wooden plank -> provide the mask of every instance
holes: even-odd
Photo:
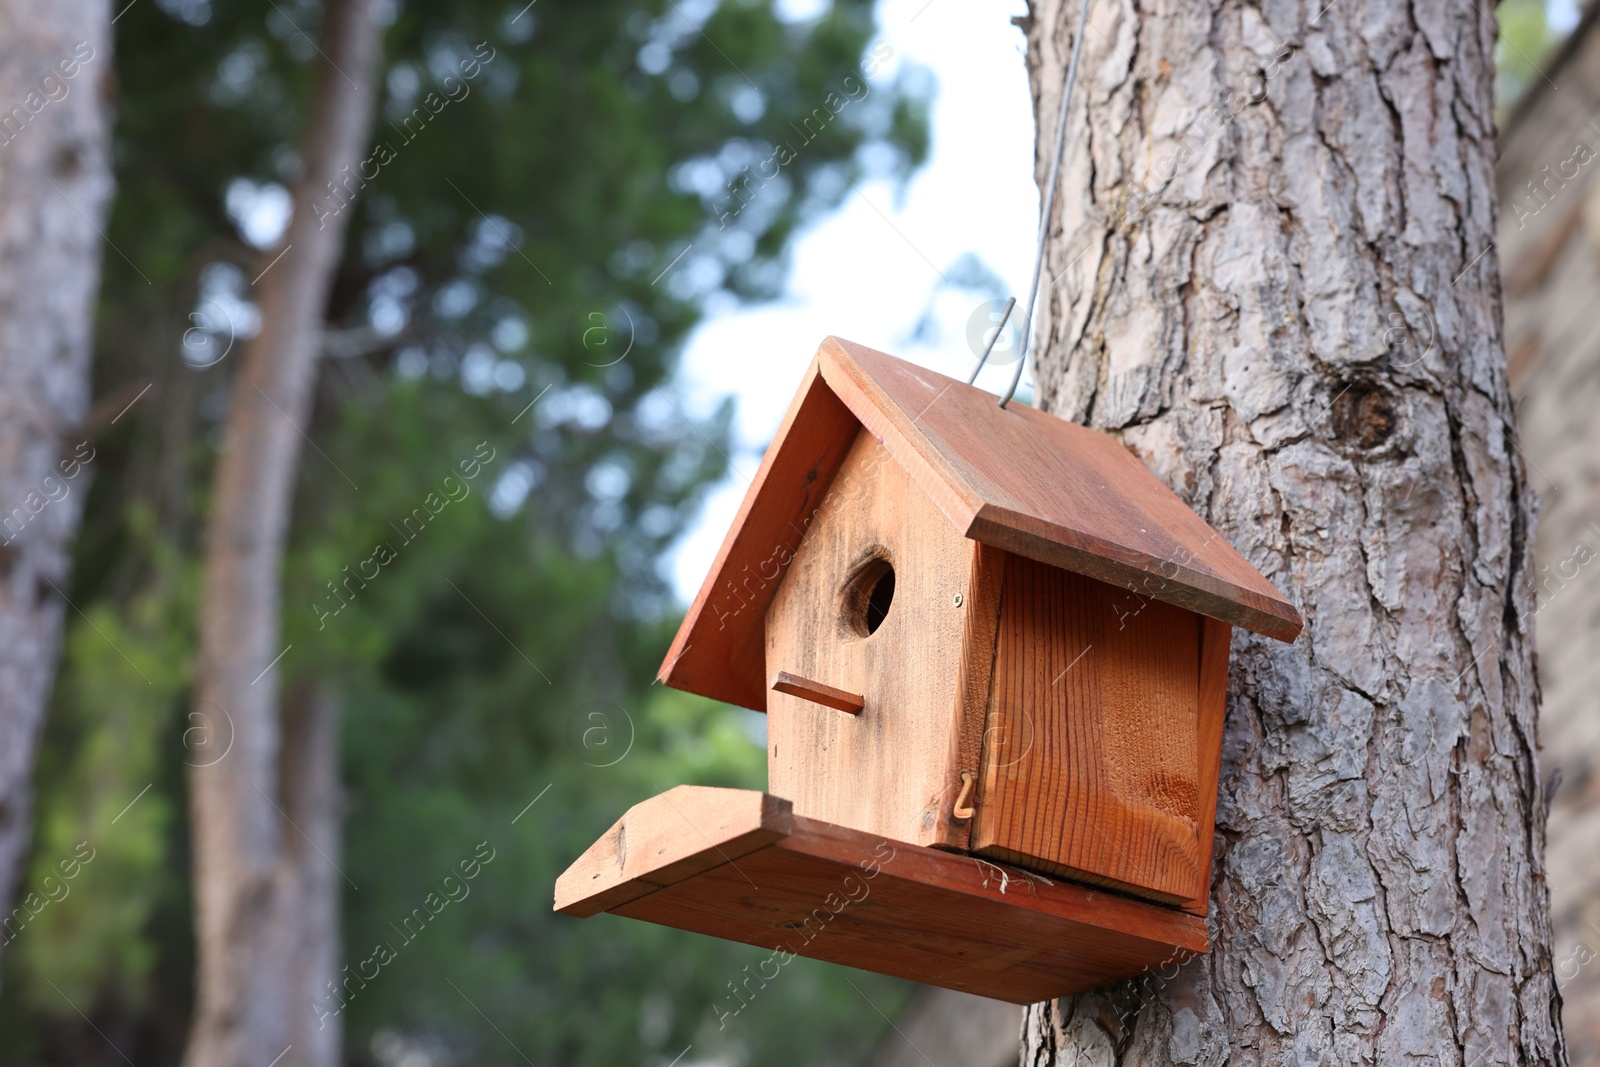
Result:
[[[1184,904],[1185,911],[1204,917],[1208,912],[1222,744],[1226,717],[1228,676],[1232,627],[1227,624],[1207,618],[1202,620],[1198,699],[1197,753],[1199,758],[1199,777],[1198,856],[1200,863],[1197,895]]]
[[[896,878],[967,899],[964,905],[977,901],[1003,905],[1009,902],[1026,912],[1085,923],[1108,934],[1144,939],[1196,953],[1207,951],[1206,926],[1175,909],[1162,906],[973,857],[883,839],[796,815],[790,833],[773,843],[773,847],[843,863],[864,856],[869,845],[877,856],[887,846],[895,856],[878,864],[886,869],[892,865]],[[1024,945],[1024,949],[1038,949],[1040,945]],[[975,932],[984,934],[980,921]]]
[[[1014,556],[1005,567],[989,725],[985,741],[978,810],[971,841],[973,852],[1056,874],[1118,888],[1167,903],[1184,903],[1201,894],[1199,845],[1201,763],[1197,745],[1200,619],[1197,615],[1028,559]]]
[[[859,428],[858,420],[821,379],[814,360],[760,465],[730,529],[658,672],[658,679],[667,685],[764,712],[767,698],[762,625],[764,613]]]
[[[994,667],[1003,576],[1007,553],[978,542],[970,542],[972,553],[964,605],[965,614],[958,681],[958,699],[948,761],[952,784],[961,781],[964,774],[971,773],[975,778],[979,775]],[[939,821],[931,843],[936,847],[966,851],[970,846],[972,818],[955,816],[955,796],[939,807]]]
[[[950,526],[875,438],[861,429],[767,613],[767,676],[785,671],[862,697],[866,709],[858,716],[822,714],[807,699],[778,692],[768,694],[769,790],[793,801],[796,814],[925,845],[936,839],[939,813],[954,797],[948,765],[965,609],[954,602],[968,590],[969,543]],[[888,611],[875,631],[867,634],[856,615],[866,599],[864,587],[891,570],[896,584]]]
[[[824,706],[851,714],[859,714],[864,708],[864,697],[780,670],[774,676],[770,685],[772,691],[799,697]]]
[[[864,347],[830,336],[818,352],[823,379],[902,464],[951,521],[969,537],[1284,640],[1293,640],[1303,624],[1296,608],[1122,445],[1105,435],[1018,403],[1001,410],[990,393]]]
[[[582,917],[597,913],[711,867],[732,861],[789,833],[793,806],[781,798],[750,790],[682,785],[635,805],[558,878],[555,887],[555,911]]]
[[[797,816],[787,834],[730,862],[717,863],[611,907],[616,914],[772,949],[774,969],[798,954],[1020,1004],[1050,999],[1181,961],[1207,949],[1204,921],[1183,912],[941,851],[903,843]]]

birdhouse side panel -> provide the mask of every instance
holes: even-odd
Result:
[[[1032,560],[1013,555],[1006,561],[978,809],[972,836],[972,851],[1050,873],[1120,889],[1167,903],[1187,903],[1203,893],[1201,851],[1203,763],[1199,749],[1200,615]]]
[[[816,511],[807,518],[800,545],[767,613],[767,672],[770,680],[783,672],[782,690],[768,692],[769,791],[792,801],[797,814],[914,844],[935,844],[940,812],[960,786],[950,767],[956,689],[971,548],[874,436],[862,430]],[[858,713],[836,695],[860,696]],[[808,682],[815,696],[803,696]]]
[[[1232,625],[1212,618],[1202,618],[1197,728],[1200,813],[1198,823],[1199,874],[1196,895],[1182,906],[1185,910],[1202,917],[1207,915],[1211,881],[1222,744],[1226,721]]]
[[[968,591],[964,599],[965,621],[960,658],[957,669],[957,703],[950,742],[949,765],[960,788],[940,809],[937,834],[931,845],[953,851],[969,852],[988,715],[996,648],[1004,567],[1011,553],[968,539],[972,559],[968,569]]]

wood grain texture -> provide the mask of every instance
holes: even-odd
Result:
[[[824,713],[808,700],[780,693],[768,694],[769,790],[793,801],[796,814],[924,845],[935,839],[939,811],[954,799],[957,782],[948,765],[965,609],[954,600],[967,592],[971,553],[967,541],[945,520],[876,439],[863,429],[858,435],[767,613],[767,673],[786,671],[863,697],[866,709],[858,717]],[[852,577],[878,559],[887,560],[897,578],[892,604],[877,631],[865,637],[846,618]]]
[[[1001,410],[990,393],[854,343],[830,336],[818,351],[822,376],[964,534],[982,542],[1114,584],[1290,642],[1303,626],[1298,611],[1282,594],[1122,445],[1101,433],[1018,403]]]
[[[977,780],[988,721],[988,710],[998,634],[999,611],[1005,562],[1010,553],[976,542],[970,542],[971,556],[959,668],[957,701],[948,762],[953,781],[970,772]],[[970,847],[972,819],[955,815],[953,797],[950,803],[939,805],[936,831],[929,843],[937,847],[966,851]]]
[[[669,870],[642,868],[643,892],[607,909],[616,914],[1017,1003],[1086,988],[1186,959],[1207,949],[1204,922],[1182,912],[944,852],[795,816],[788,831],[753,851],[724,859],[725,843],[692,835],[682,849],[700,848]],[[742,811],[754,810],[756,799],[738,799]],[[569,912],[587,906],[582,899],[568,899]],[[657,806],[660,796],[639,807]]]
[[[864,706],[864,699],[861,695],[845,691],[786,672],[781,671],[774,675],[770,687],[772,691],[799,697],[820,705],[850,714],[860,714]]]
[[[1196,896],[1182,905],[1188,912],[1204,917],[1208,912],[1222,743],[1225,726],[1232,626],[1213,619],[1201,618],[1201,625],[1196,737],[1199,775],[1198,782],[1199,813],[1197,818],[1199,871]]]
[[[1072,878],[1113,886],[1170,904],[1201,896],[1199,842],[1201,760],[1197,738],[1200,618],[1188,611],[1021,557],[1006,563],[979,805],[971,842],[974,852]]]
[[[793,806],[785,799],[750,790],[682,785],[635,805],[557,879],[554,911],[583,917],[607,910],[635,897],[680,880],[716,864],[730,862],[789,833]]]
[[[786,569],[820,507],[838,469],[859,428],[859,422],[824,383],[813,360],[754,478],[730,529],[658,672],[658,679],[667,685],[759,711],[768,710],[762,620]]]

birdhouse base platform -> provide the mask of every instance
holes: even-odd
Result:
[[[1062,996],[1189,959],[1207,949],[1205,921],[1186,912],[990,862],[976,857],[904,843],[793,814],[791,802],[759,791],[682,785],[634,806],[557,880],[555,910],[584,917],[601,911],[1020,1004]]]

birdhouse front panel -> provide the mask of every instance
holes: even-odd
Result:
[[[993,676],[982,760],[982,791],[971,839],[972,851],[1036,869],[1177,904],[1201,895],[1201,837],[1209,849],[1210,833],[1200,834],[1202,771],[1214,754],[1198,749],[1201,616],[1022,556],[1005,559]]]
[[[767,694],[769,790],[793,802],[795,813],[900,841],[935,843],[940,807],[948,808],[961,783],[948,765],[972,545],[953,528],[875,437],[861,429],[815,511],[803,519],[803,536],[766,614],[767,675],[796,679]],[[819,703],[816,686],[857,697],[859,711]]]

